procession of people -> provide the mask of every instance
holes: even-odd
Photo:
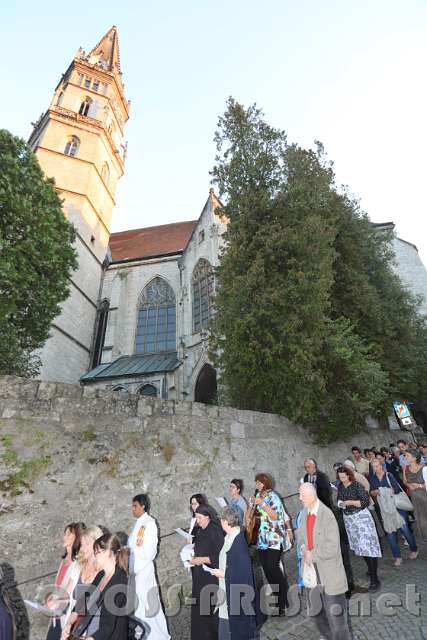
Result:
[[[312,617],[322,637],[337,640],[352,638],[347,603],[353,592],[377,592],[381,587],[380,576],[384,553],[383,538],[388,540],[395,568],[403,563],[401,543],[408,546],[408,559],[415,562],[419,553],[419,545],[427,541],[427,447],[423,444],[417,447],[401,441],[388,447],[364,449],[352,447],[352,458],[333,464],[331,476],[311,457],[303,461],[304,473],[299,481],[300,512],[292,519],[283,500],[274,488],[273,477],[264,471],[254,477],[255,491],[247,500],[243,497],[243,481],[234,477],[230,482],[228,503],[218,513],[202,492],[194,493],[190,499],[191,520],[187,532],[187,564],[192,580],[191,619],[189,634],[190,640],[255,640],[268,615],[286,616],[289,605],[289,557],[282,555],[295,545],[299,589],[306,592],[309,609],[321,603]],[[103,526],[73,522],[66,525],[63,534],[63,550],[53,588],[47,593],[42,609],[50,614],[46,640],[131,640],[135,639],[169,640],[170,636],[157,582],[154,563],[158,550],[158,524],[151,515],[149,495],[139,494],[132,498],[131,509],[136,523],[129,537],[123,532],[113,533]],[[16,640],[18,615],[10,604],[10,595],[3,587],[0,591],[0,627],[2,640]],[[354,584],[351,555],[364,557],[370,582],[366,586]],[[263,608],[262,593],[273,596],[267,611]],[[21,630],[29,621],[20,609]],[[341,613],[335,616],[332,611],[338,606]]]

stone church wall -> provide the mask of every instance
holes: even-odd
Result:
[[[56,570],[61,550],[62,530],[68,522],[82,520],[89,524],[104,524],[114,531],[131,529],[133,522],[130,506],[133,495],[140,492],[149,492],[152,502],[152,514],[157,518],[162,536],[157,564],[165,594],[169,585],[189,581],[188,573],[181,568],[178,553],[183,541],[177,534],[169,535],[176,526],[187,527],[189,523],[189,498],[192,493],[203,492],[215,505],[215,496],[227,496],[229,480],[234,477],[244,478],[246,496],[253,492],[255,472],[264,470],[273,474],[279,494],[286,496],[297,492],[304,456],[316,456],[320,468],[330,472],[332,463],[347,458],[352,442],[336,443],[324,449],[314,445],[307,431],[280,416],[188,402],[163,401],[132,395],[124,400],[113,392],[74,385],[50,383],[3,377],[0,381],[0,545],[2,559],[11,562],[16,569],[18,582]],[[368,430],[352,440],[362,446],[387,444],[401,436],[399,431]],[[47,621],[36,614],[33,618],[33,640],[43,640]],[[38,582],[22,586],[24,597],[36,598]],[[299,507],[297,497],[284,499],[289,511],[294,516]]]

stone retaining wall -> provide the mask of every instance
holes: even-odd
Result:
[[[164,401],[133,396],[123,399],[116,393],[92,388],[3,377],[0,381],[0,538],[1,557],[15,565],[19,581],[56,569],[61,549],[60,543],[64,524],[81,519],[88,524],[103,524],[113,530],[130,530],[133,523],[130,508],[132,495],[148,491],[152,501],[152,514],[157,518],[162,536],[189,524],[189,498],[192,493],[203,492],[215,504],[215,496],[227,495],[229,480],[234,477],[243,478],[247,495],[253,491],[255,473],[264,469],[274,475],[277,490],[284,496],[296,493],[304,457],[316,456],[320,468],[330,472],[332,463],[349,456],[351,443],[336,443],[326,448],[315,447],[304,429],[277,415],[251,412],[187,402]],[[161,540],[157,565],[160,581],[166,586],[189,578],[179,565],[178,552],[184,541],[175,534]],[[399,432],[369,430],[353,438],[361,446],[387,444],[401,436]],[[289,511],[294,514],[298,508],[298,500],[293,498],[285,502]],[[44,637],[35,629],[45,628],[46,621],[37,620],[32,638]],[[36,585],[30,584],[23,589],[27,597],[34,597]]]

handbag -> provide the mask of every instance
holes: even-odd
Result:
[[[406,511],[413,511],[414,507],[410,499],[403,490],[398,493],[393,493],[393,499],[396,509]],[[390,488],[392,488],[388,475],[386,472],[386,477]]]
[[[316,587],[318,583],[316,570],[314,564],[308,564],[303,561],[302,574],[302,578],[304,586],[309,589],[312,589]]]

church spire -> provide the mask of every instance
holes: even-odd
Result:
[[[109,31],[105,34],[89,54],[88,61],[91,64],[97,64],[107,71],[115,72],[121,73],[120,66],[119,44],[117,26],[112,26]]]

